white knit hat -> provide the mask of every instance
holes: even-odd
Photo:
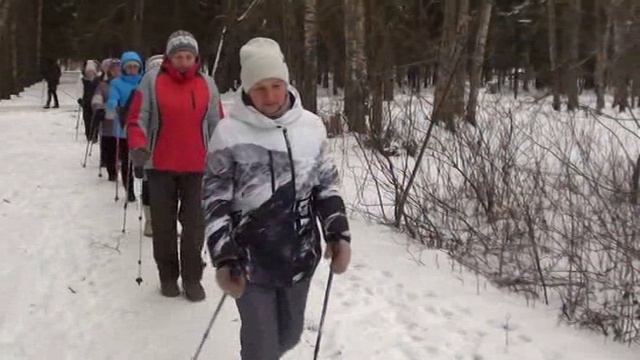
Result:
[[[276,41],[268,38],[257,37],[250,40],[240,49],[240,56],[241,72],[240,76],[243,89],[247,93],[257,83],[265,79],[272,78],[280,79],[289,84],[289,71],[283,55],[279,45]]]
[[[154,55],[148,58],[145,64],[145,71],[149,71],[153,69],[158,68],[161,66],[164,59],[164,55],[158,54],[160,55]]]
[[[93,60],[88,60],[86,63],[84,70],[84,72],[85,76],[88,72],[93,72],[94,74],[94,75],[98,73],[98,70],[97,61]]]

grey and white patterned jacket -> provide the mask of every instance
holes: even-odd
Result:
[[[292,99],[292,108],[278,119],[267,118],[250,105],[250,99],[239,90],[226,118],[220,121],[210,141],[203,183],[203,203],[205,214],[205,236],[214,267],[230,264],[240,264],[250,282],[268,286],[285,287],[311,276],[321,257],[321,230],[326,241],[351,240],[344,204],[339,192],[339,174],[330,154],[325,128],[319,117],[303,108],[296,90],[290,86],[289,93]]]

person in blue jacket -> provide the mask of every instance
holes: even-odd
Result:
[[[122,180],[128,194],[128,201],[135,201],[136,200],[133,190],[133,175],[129,168],[129,151],[126,139],[127,135],[125,130],[123,124],[125,118],[129,100],[134,91],[142,78],[143,70],[143,62],[140,56],[136,52],[130,51],[122,53],[121,60],[122,75],[111,82],[107,104],[105,118],[112,121],[114,127],[113,133],[117,140],[118,145],[116,150],[120,161],[121,167]]]

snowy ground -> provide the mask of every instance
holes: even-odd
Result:
[[[0,103],[0,132],[3,136],[0,160],[3,168],[0,187],[0,359],[190,359],[221,295],[214,282],[212,268],[206,268],[204,282],[208,292],[207,301],[193,305],[183,298],[169,299],[160,297],[149,238],[143,241],[143,286],[137,286],[138,227],[136,207],[129,207],[127,234],[121,234],[122,202],[115,203],[113,184],[97,177],[97,149],[85,170],[80,165],[86,144],[74,140],[76,75],[68,72],[63,79],[62,109],[44,111],[40,108],[42,89],[40,85],[27,90],[20,98]],[[352,267],[348,273],[335,279],[320,357],[324,359],[405,359],[480,360],[509,359],[536,360],[593,359],[638,360],[640,349],[607,342],[598,334],[572,329],[558,323],[555,309],[528,305],[523,298],[500,291],[471,273],[452,269],[444,254],[410,248],[403,237],[383,227],[352,219],[354,254]],[[237,359],[239,322],[235,306],[228,301],[213,329],[200,359]],[[322,263],[314,280],[308,305],[306,330],[300,345],[285,357],[289,360],[311,359],[327,274],[327,265]]]

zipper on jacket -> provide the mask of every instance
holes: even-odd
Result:
[[[269,161],[269,166],[271,178],[271,184],[272,194],[274,194],[276,189],[275,178],[274,162],[273,158],[273,154],[271,150],[268,151]]]
[[[192,108],[195,110],[196,108],[196,103],[194,90],[192,88],[191,93]]]
[[[296,211],[295,207],[296,197],[297,196],[296,191],[296,186],[295,169],[293,157],[290,140],[288,135],[288,131],[287,128],[281,127],[282,129],[286,145],[291,169],[291,178],[293,189],[293,193],[294,205],[292,206],[292,210]]]
[[[291,209],[295,217],[295,229],[297,233],[300,231],[301,226],[300,215],[298,209],[299,204],[297,198],[296,182],[295,169],[294,161],[289,137],[287,128],[279,126],[282,130],[286,145],[290,164],[291,170],[291,179],[293,190],[293,201]]]

